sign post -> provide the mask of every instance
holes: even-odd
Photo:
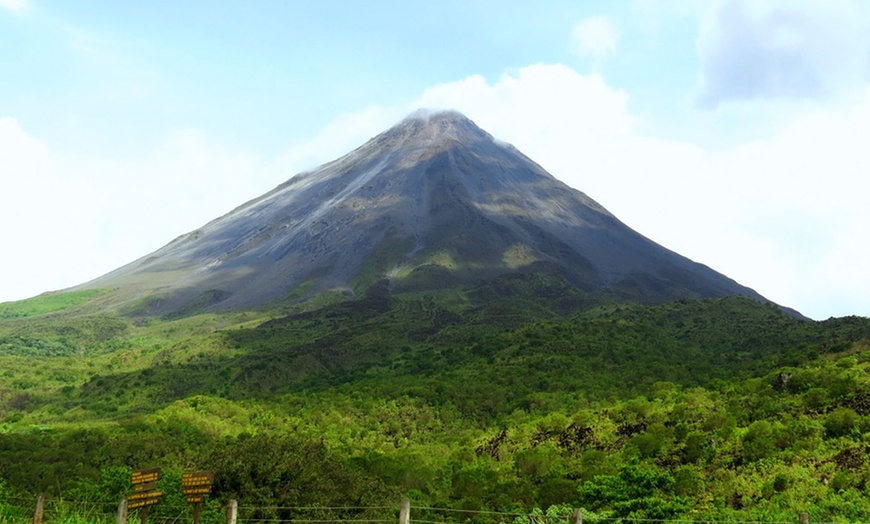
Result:
[[[199,524],[200,518],[200,506],[204,499],[205,495],[210,493],[212,484],[214,479],[214,471],[201,471],[185,473],[182,476],[182,493],[188,503],[194,504],[194,524]]]
[[[139,509],[140,524],[145,524],[147,517],[149,506],[158,503],[164,492],[157,490],[157,482],[160,478],[161,470],[160,468],[149,469],[133,471],[131,475],[131,482],[134,492],[126,497],[127,505],[127,509]]]

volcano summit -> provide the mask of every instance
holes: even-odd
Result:
[[[323,291],[340,290],[349,297],[358,296],[375,284],[394,292],[443,288],[472,284],[511,273],[556,275],[581,291],[622,300],[646,302],[741,295],[767,302],[759,294],[708,268],[668,250],[630,229],[588,196],[560,182],[512,146],[501,143],[458,112],[441,112],[433,114],[416,113],[341,158],[296,176],[270,192],[177,239],[157,251],[86,284],[79,288],[113,288],[119,303],[141,303],[147,314],[163,314],[191,310],[227,310],[254,307],[285,299],[291,293],[300,299]]]

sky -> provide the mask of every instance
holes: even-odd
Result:
[[[409,2],[405,0],[111,1],[0,0],[0,303],[81,284],[147,254],[302,172],[344,154],[419,108],[459,110],[500,140],[513,144],[557,178],[592,197],[630,227],[658,243],[747,285],[771,300],[816,319],[853,315],[870,316],[870,2],[859,0],[751,0],[474,1]]]

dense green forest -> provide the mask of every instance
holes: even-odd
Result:
[[[209,512],[230,498],[251,507],[380,507],[409,496],[415,507],[510,512],[584,510],[584,520],[615,518],[794,521],[802,511],[818,522],[870,520],[870,318],[849,317],[817,322],[793,319],[774,306],[739,297],[649,305],[627,304],[590,297],[549,277],[508,277],[462,290],[392,295],[376,289],[358,301],[288,304],[267,310],[161,318],[128,315],[105,309],[97,292],[55,294],[0,305],[0,509],[37,492],[68,500],[113,504],[128,490],[131,470],[160,465],[168,501],[179,500],[181,472],[211,468],[217,472]],[[510,521],[489,513],[456,513],[451,520]],[[262,510],[263,517],[283,516],[280,509]]]

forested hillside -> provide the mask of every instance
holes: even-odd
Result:
[[[183,470],[212,469],[217,472],[211,505],[232,498],[251,506],[380,506],[408,495],[415,506],[507,511],[564,505],[584,508],[586,521],[607,517],[766,520],[793,520],[799,511],[818,521],[870,519],[870,454],[870,319],[853,317],[806,323],[785,315],[777,307],[738,297],[651,305],[621,304],[588,296],[546,276],[505,278],[461,290],[407,294],[372,293],[358,301],[162,319],[105,313],[95,292],[52,295],[0,307],[0,505],[39,491],[71,500],[114,502],[129,489],[129,471],[144,467],[163,466],[168,497],[179,497],[175,483]]]

